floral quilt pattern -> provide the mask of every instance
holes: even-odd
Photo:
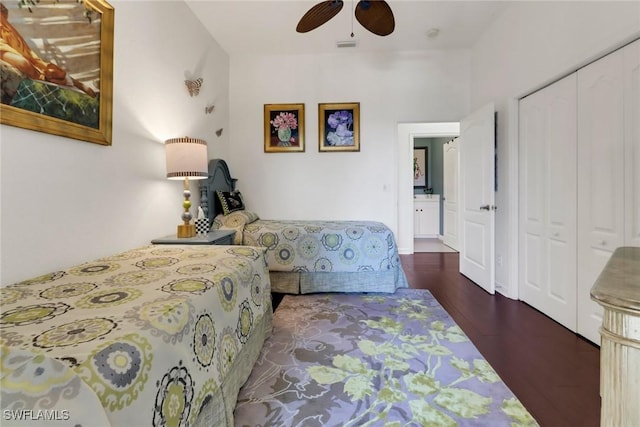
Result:
[[[159,245],[141,248],[1,288],[0,340],[1,398],[5,424],[12,425],[12,419],[59,409],[67,422],[58,425],[112,426],[141,425],[193,425],[202,407],[220,387],[243,347],[259,324],[271,317],[270,284],[262,247]],[[243,366],[245,379],[251,366]]]

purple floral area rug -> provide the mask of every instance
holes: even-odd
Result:
[[[267,340],[248,380],[240,392],[234,416],[236,426],[433,426],[537,426],[536,422],[433,296],[427,290],[401,289],[394,294],[325,294],[286,296],[275,311],[272,337]]]

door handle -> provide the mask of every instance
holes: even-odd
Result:
[[[490,205],[486,204],[488,205],[483,205],[479,207],[480,210],[484,210],[489,211],[490,209]]]

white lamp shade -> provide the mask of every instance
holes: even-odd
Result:
[[[172,179],[182,179],[185,177],[192,179],[205,179],[208,175],[207,142],[201,139],[187,137],[170,139],[165,142],[166,158],[167,178]]]

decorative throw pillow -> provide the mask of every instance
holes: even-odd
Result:
[[[244,210],[245,208],[241,193],[239,191],[229,192],[220,191],[216,191],[218,199],[219,199],[223,214],[226,215],[230,214],[232,212],[240,210]]]
[[[212,230],[221,229],[232,229],[236,231],[234,238],[234,245],[243,245],[243,239],[245,226],[259,219],[258,215],[252,212],[245,210],[235,211],[228,215],[219,214],[214,219],[212,226]]]

